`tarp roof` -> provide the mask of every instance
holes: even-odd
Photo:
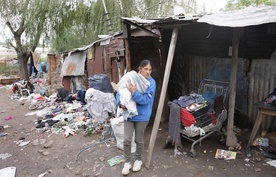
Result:
[[[251,26],[270,23],[276,23],[276,6],[259,6],[257,7],[248,7],[244,9],[224,12],[220,12],[215,14],[201,15],[194,15],[187,17],[183,18],[179,18],[171,17],[153,20],[141,19],[137,17],[129,18],[125,17],[121,17],[123,20],[138,24],[144,24],[160,26],[167,27],[179,26],[188,24],[194,22],[207,23],[211,25],[229,27],[240,27]]]
[[[206,23],[217,26],[232,27],[242,27],[260,25],[260,24],[275,23],[276,21],[276,6],[261,6],[259,7],[250,7],[240,10],[230,11],[218,13],[217,14],[205,15],[198,20],[197,22],[201,22]]]

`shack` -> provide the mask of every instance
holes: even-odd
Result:
[[[256,7],[242,10],[208,15],[201,17],[196,15],[186,18],[182,17],[175,17],[153,20],[148,20],[136,18],[128,18],[122,17],[124,28],[123,32],[119,32],[111,36],[105,37],[87,46],[68,52],[57,58],[63,58],[61,62],[49,62],[49,77],[58,73],[63,73],[64,78],[63,83],[66,88],[70,89],[71,77],[76,76],[84,77],[84,86],[88,77],[96,73],[105,73],[109,76],[111,81],[117,83],[119,79],[127,70],[136,69],[139,62],[143,59],[147,58],[153,60],[153,76],[156,80],[158,85],[156,99],[156,108],[159,101],[163,80],[173,29],[178,28],[178,33],[173,54],[173,60],[169,76],[167,91],[165,95],[166,102],[188,93],[197,89],[200,82],[203,78],[208,78],[225,81],[230,81],[231,70],[232,46],[233,29],[243,28],[244,32],[239,41],[238,61],[236,77],[236,83],[237,87],[234,113],[235,115],[235,124],[242,128],[252,128],[257,114],[254,104],[266,97],[269,92],[275,87],[275,55],[276,42],[275,7]],[[271,131],[275,130],[276,121],[272,118],[262,123],[262,128]],[[76,61],[78,67],[71,67],[73,64],[66,64],[66,58],[68,63]],[[75,69],[81,69],[81,72],[77,74],[71,72]],[[167,115],[162,114],[162,121],[167,121]],[[60,71],[57,69],[51,69],[51,66],[60,66]],[[163,114],[168,109],[164,104]],[[84,56],[79,59],[75,58],[76,55]],[[50,82],[58,77],[53,77],[48,81]],[[50,58],[57,55],[49,55]]]
[[[177,98],[197,89],[201,80],[205,78],[231,82],[228,106],[229,113],[228,115],[231,119],[230,124],[234,124],[242,128],[252,128],[256,118],[257,110],[254,106],[255,103],[263,99],[274,89],[276,81],[275,73],[276,61],[276,12],[275,7],[253,7],[241,10],[227,12],[216,14],[206,15],[202,17],[197,15],[187,17],[183,16],[176,16],[162,19],[148,20],[136,18],[130,18],[122,17],[124,30],[112,36],[108,36],[93,43],[85,47],[74,50],[67,54],[67,57],[71,56],[70,62],[62,67],[62,72],[65,76],[64,85],[70,89],[71,77],[80,76],[88,77],[96,73],[106,73],[113,82],[117,83],[120,77],[127,71],[137,68],[138,63],[145,58],[152,60],[154,66],[152,74],[157,83],[157,92],[154,111],[150,122],[157,121],[157,124],[168,119],[167,113],[168,111],[167,101]],[[269,116],[262,123],[260,130],[275,131],[276,127],[276,122],[274,117]],[[83,57],[77,62],[74,61],[73,54],[80,52]],[[71,67],[73,61],[78,67]],[[76,70],[82,70],[78,74],[74,73]],[[84,78],[81,82],[87,83]]]
[[[140,20],[129,18],[123,18],[125,24],[150,25],[160,31],[163,45],[165,46],[166,66],[160,100],[155,119],[156,126],[153,129],[149,150],[149,162],[150,160],[153,146],[163,108],[166,103],[164,94],[168,94],[170,100],[189,93],[197,89],[201,80],[205,78],[230,82],[230,92],[228,106],[228,123],[233,130],[233,124],[237,125],[242,128],[252,128],[256,118],[257,110],[254,104],[262,100],[274,89],[276,82],[275,72],[276,62],[276,15],[275,7],[251,7],[246,9],[216,14],[206,15],[202,17],[195,16],[191,18],[169,18],[157,20],[149,23],[144,23]],[[276,118],[269,116],[262,123],[260,130],[275,131],[276,127]]]
[[[165,68],[165,54],[162,59],[160,56],[161,47],[163,52],[164,47],[160,41],[160,34],[158,29],[149,29],[152,27],[142,27],[143,31],[139,26],[131,29],[131,35],[127,37],[123,32],[119,32],[113,35],[101,35],[102,38],[86,46],[72,50],[72,51],[56,54],[48,54],[49,72],[49,77],[48,84],[53,88],[64,86],[66,90],[73,91],[78,88],[88,87],[88,78],[93,75],[99,73],[107,74],[112,82],[117,83],[124,73],[125,73],[131,69],[136,70],[141,60],[148,58],[154,62],[155,67],[153,72],[154,78],[159,81],[157,86],[160,92],[162,81],[162,75],[158,74]],[[126,59],[126,55],[132,55],[132,61]],[[157,107],[158,101],[155,102],[155,107]],[[129,45],[125,43],[131,41]],[[156,98],[158,99],[159,95]]]

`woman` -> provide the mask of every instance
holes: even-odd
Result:
[[[127,88],[131,93],[131,97],[136,103],[138,114],[130,119],[130,118],[124,121],[124,152],[125,160],[124,167],[122,170],[122,175],[128,175],[131,169],[135,172],[140,171],[142,164],[142,155],[144,151],[144,142],[143,138],[144,136],[144,132],[148,123],[152,112],[152,108],[156,89],[156,85],[155,81],[151,76],[152,68],[150,60],[143,60],[138,67],[139,73],[143,76],[148,80],[150,84],[145,93],[139,93],[136,86],[131,84],[131,82],[127,83]],[[135,140],[136,146],[135,161],[132,168],[131,159],[131,143],[133,135],[133,131],[135,134]],[[117,103],[124,111],[128,111],[124,104],[123,106],[120,102],[119,94],[117,94]]]

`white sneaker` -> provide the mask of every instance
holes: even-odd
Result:
[[[123,174],[121,175],[128,175],[130,172],[131,167],[132,167],[130,162],[126,162],[128,163],[124,163],[124,166],[121,173]]]
[[[143,161],[138,160],[137,159],[134,163],[132,171],[137,172],[141,170],[142,162]]]

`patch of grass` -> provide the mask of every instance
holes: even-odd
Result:
[[[11,75],[16,75],[20,73],[19,66],[0,66],[0,75],[10,76]]]

